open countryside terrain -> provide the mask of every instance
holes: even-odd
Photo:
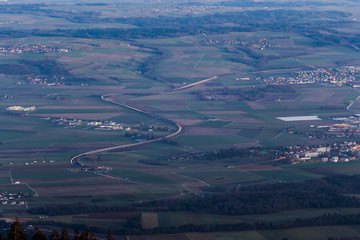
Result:
[[[68,224],[70,229],[92,227],[98,234],[110,228],[118,238],[137,239],[301,239],[347,238],[360,236],[358,223],[293,226],[294,221],[334,215],[348,216],[360,213],[357,205],[291,208],[285,211],[250,214],[218,214],[194,210],[166,209],[160,201],[188,201],[203,196],[210,199],[252,187],[320,181],[337,176],[353,176],[360,172],[359,156],[338,156],[345,161],[322,161],[320,157],[296,164],[278,152],[291,152],[290,147],[300,146],[331,145],[333,149],[340,145],[359,141],[358,130],[348,129],[349,120],[336,120],[360,114],[359,91],[358,87],[360,55],[358,37],[359,3],[352,1],[322,1],[294,3],[290,1],[200,1],[196,3],[188,1],[109,1],[102,3],[70,0],[59,4],[54,1],[10,1],[0,4],[0,174],[0,191],[21,196],[17,201],[0,202],[1,218],[21,216],[43,226]],[[238,149],[237,156],[215,155],[221,149]],[[274,224],[290,224],[289,228],[269,229],[263,221]],[[351,190],[345,193],[335,193],[355,200],[359,193]],[[231,228],[237,224],[249,224],[247,231]],[[157,235],[158,231],[178,233],[173,235]],[[330,151],[327,158],[331,159],[335,153]],[[221,225],[222,229],[213,229],[213,225]],[[226,223],[232,225],[224,232]],[[263,227],[255,230],[258,223]]]

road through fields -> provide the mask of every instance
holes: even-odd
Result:
[[[177,131],[166,136],[155,139],[137,143],[134,143],[116,146],[98,149],[86,152],[84,152],[72,157],[70,160],[70,164],[77,167],[86,168],[80,161],[81,157],[116,150],[126,149],[142,145],[156,142],[161,141],[165,139],[169,139],[179,135],[183,132],[183,126],[177,122],[172,120],[149,112],[123,103],[116,102],[112,97],[118,94],[109,94],[101,96],[101,99],[109,103],[117,105],[137,112],[149,116],[149,117],[159,119],[169,123],[177,127]],[[208,78],[185,86],[166,91],[166,93],[170,93],[179,91],[187,89],[195,86],[212,80],[218,78],[217,76]],[[129,182],[136,184],[149,185],[156,185],[152,184],[143,183],[129,180],[119,177],[108,174],[100,173],[95,172],[95,174],[105,177],[118,180]],[[198,192],[188,189],[180,189],[176,188],[182,193],[179,195],[183,194],[183,191],[190,192],[194,192],[192,193]],[[161,92],[157,94],[162,94],[165,92]]]
[[[118,103],[110,97],[117,94],[109,94],[101,96],[101,99],[107,102],[135,111],[139,113],[144,114],[150,117],[162,120],[174,125],[177,127],[177,131],[169,135],[159,138],[142,142],[123,145],[105,148],[90,151],[78,154],[79,155],[74,156],[70,159],[70,163],[73,165],[82,157],[89,155],[116,150],[125,149],[137,146],[156,142],[175,137],[182,133],[183,129],[182,125],[174,121],[164,117],[157,115],[123,103]],[[218,78],[217,75],[213,77],[209,78],[181,87],[177,88],[167,91],[169,93],[184,90],[195,86]],[[164,94],[162,92],[157,94]]]

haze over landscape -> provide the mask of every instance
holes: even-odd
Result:
[[[0,5],[0,235],[7,239],[75,240],[104,239],[151,240],[165,239],[188,240],[286,239],[343,240],[360,239],[360,2],[353,0],[270,0],[196,0],[65,0],[1,0]]]

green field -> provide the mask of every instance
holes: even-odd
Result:
[[[354,74],[352,81],[342,84],[294,84],[285,89],[265,82],[270,79],[291,78],[300,72],[360,65],[359,24],[359,3],[355,1],[315,1],[311,2],[279,0],[271,1],[173,1],[117,0],[99,1],[13,0],[0,4],[2,36],[0,42],[0,191],[29,193],[24,204],[0,204],[1,217],[21,216],[36,220],[45,215],[49,221],[116,229],[126,226],[128,220],[141,215],[141,224],[144,229],[177,227],[188,224],[231,224],[261,221],[276,223],[316,217],[325,214],[360,214],[359,208],[300,209],[270,214],[250,215],[218,215],[200,212],[166,211],[154,208],[142,213],[141,204],[156,200],[168,201],[228,193],[240,188],[267,184],[313,180],[335,175],[354,175],[360,173],[360,160],[332,163],[308,162],[296,164],[285,164],[277,159],[268,159],[268,152],[249,159],[239,156],[217,159],[200,159],[208,152],[216,153],[219,149],[260,147],[270,151],[286,146],[341,143],[345,141],[359,141],[358,131],[343,137],[316,138],[309,133],[324,134],[328,128],[316,128],[334,124],[333,117],[343,117],[360,112],[359,90],[351,85],[359,80],[359,73]],[[153,235],[123,236],[129,240],[166,239],[190,240],[271,239],[343,239],[360,235],[360,226],[346,225],[236,232],[186,232],[173,235]],[[31,214],[29,209],[38,208],[46,212],[46,205],[56,206],[80,203],[92,208],[94,212],[55,214]],[[322,120],[285,122],[277,117],[318,115]],[[85,125],[87,121],[111,125],[122,124],[123,130],[101,131],[94,125]],[[36,107],[35,111],[28,112],[7,110],[11,106]],[[84,123],[79,126],[64,123],[70,119]],[[118,206],[131,208],[127,211],[118,211]],[[123,145],[128,147],[109,150],[108,148]],[[93,209],[108,207],[108,212]],[[178,131],[172,138],[163,138]],[[330,81],[341,76],[329,76]],[[75,156],[73,165],[68,161]]]

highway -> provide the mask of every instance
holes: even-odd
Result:
[[[352,111],[350,109],[352,105],[356,103],[358,100],[359,102],[360,96],[357,97],[357,98],[348,105],[346,109],[349,111]],[[359,91],[355,89],[355,90],[359,92]]]
[[[173,124],[177,126],[177,131],[169,135],[159,138],[142,142],[128,144],[99,149],[86,152],[79,154],[75,156],[70,159],[70,163],[75,166],[75,162],[80,158],[84,156],[90,155],[116,150],[125,149],[145,144],[153,143],[174,137],[180,134],[183,130],[183,129],[182,125],[169,119],[161,117],[156,115],[139,109],[122,103],[118,103],[114,101],[109,97],[108,96],[110,95],[105,95],[100,98],[110,103],[114,104],[133,110],[151,117],[167,121],[169,123]]]
[[[101,99],[107,102],[141,113],[153,118],[159,119],[167,122],[177,127],[177,131],[169,135],[159,138],[142,142],[116,146],[105,148],[90,151],[78,154],[79,155],[73,156],[70,160],[70,164],[74,166],[78,164],[82,166],[79,162],[79,159],[84,156],[96,154],[109,151],[125,149],[151,143],[157,142],[166,139],[172,138],[181,134],[183,130],[183,126],[177,122],[167,118],[145,111],[135,107],[130,106],[124,103],[119,103],[113,100],[111,97],[118,94],[110,94],[101,96]],[[195,86],[218,78],[217,75],[213,77],[209,78],[190,84],[177,88],[166,91],[167,93],[179,91],[190,88]],[[162,94],[165,92],[161,92],[157,94]],[[111,177],[107,175],[103,175],[103,176]]]
[[[182,90],[196,86],[196,85],[204,83],[218,78],[217,76],[214,77],[206,79],[190,84],[177,88],[166,91],[169,92],[173,92],[177,91]]]

